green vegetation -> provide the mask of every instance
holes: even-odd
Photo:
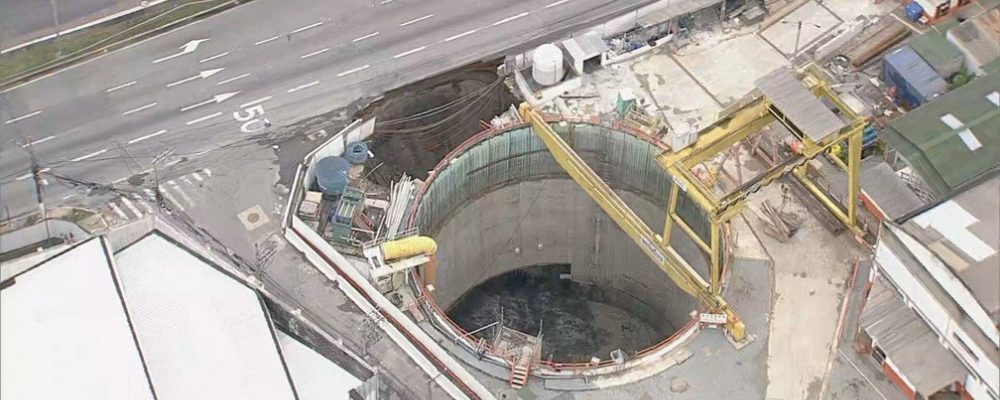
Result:
[[[81,56],[109,45],[120,43],[157,29],[161,26],[188,18],[222,4],[230,2],[230,0],[209,0],[184,3],[180,5],[170,2],[160,4],[107,23],[86,29],[43,42],[0,56],[0,83],[7,80],[30,71],[52,65],[59,61]]]

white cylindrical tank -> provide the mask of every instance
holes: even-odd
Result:
[[[532,75],[535,81],[540,84],[546,86],[553,85],[561,81],[564,75],[564,67],[562,51],[556,46],[552,44],[544,44],[536,48],[533,54],[533,66]]]

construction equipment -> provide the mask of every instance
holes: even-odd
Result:
[[[679,254],[649,228],[635,213],[583,160],[548,124],[540,113],[527,103],[523,103],[519,110],[523,120],[530,122],[535,132],[546,145],[558,163],[597,203],[650,258],[686,293],[697,298],[715,312],[727,315],[726,328],[737,342],[745,339],[745,325],[719,294],[709,291],[709,285]]]
[[[657,159],[673,180],[663,234],[658,236],[642,221],[545,121],[542,115],[525,102],[519,110],[523,120],[530,122],[559,164],[681,289],[697,298],[713,312],[726,315],[726,328],[734,340],[741,342],[745,339],[745,325],[721,295],[722,233],[729,220],[744,210],[748,196],[791,172],[845,225],[855,233],[862,234],[857,222],[862,132],[869,121],[857,115],[836,96],[815,66],[810,65],[799,71],[782,68],[759,79],[755,92],[721,112],[718,120],[700,132],[695,143],[682,149],[661,154]],[[777,121],[785,126],[800,143],[797,154],[722,195],[702,183],[692,169]],[[848,159],[846,163],[834,158],[836,164],[847,172],[848,182],[846,212],[806,176],[805,163],[843,141],[848,141]],[[707,283],[669,244],[674,224],[685,231],[710,257],[710,275]],[[707,242],[676,212],[681,190],[708,215],[711,225]],[[770,207],[773,221],[782,224],[781,233],[790,237],[801,218]],[[835,107],[836,115],[827,105]]]

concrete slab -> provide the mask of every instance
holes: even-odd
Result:
[[[787,56],[792,56],[796,51],[796,38],[798,35],[798,51],[808,48],[816,39],[831,31],[841,24],[840,18],[816,2],[808,2],[784,18],[760,33],[762,37]],[[801,29],[801,35],[798,34],[798,22],[802,22]]]
[[[665,52],[652,55],[646,59],[633,65],[632,69],[638,79],[643,83],[655,102],[662,111],[671,128],[678,131],[689,129],[696,130],[711,123],[720,109],[719,104],[674,60]]]
[[[677,58],[681,65],[693,74],[694,78],[722,103],[727,104],[741,97],[754,89],[756,79],[788,63],[784,57],[766,42],[754,35],[744,35],[720,43],[710,48],[698,47],[688,47]]]
[[[901,6],[899,2],[889,1],[880,1],[868,0],[864,1],[852,0],[824,0],[821,5],[836,15],[843,21],[852,21],[861,16],[886,16],[894,9]]]
[[[772,308],[771,332],[767,365],[769,383],[766,399],[807,399],[818,398],[836,332],[842,301],[858,250],[850,235],[832,236],[794,198],[787,207],[805,216],[805,222],[799,231],[786,244],[764,234],[760,220],[748,213],[747,217],[774,261],[775,285],[776,296]],[[751,200],[749,211],[759,213],[761,203],[766,199],[776,206],[781,204],[781,188],[777,184],[759,191]]]

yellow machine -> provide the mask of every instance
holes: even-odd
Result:
[[[745,341],[745,325],[721,295],[721,233],[730,218],[740,213],[748,196],[791,171],[847,226],[857,233],[856,219],[862,132],[868,121],[853,112],[841,102],[816,70],[808,69],[798,74],[788,69],[779,69],[758,81],[758,89],[746,99],[721,112],[717,121],[699,133],[697,140],[687,148],[659,155],[658,160],[674,180],[668,203],[667,217],[662,235],[656,235],[547,123],[540,113],[524,102],[519,109],[522,119],[529,122],[560,165],[681,289],[698,299],[715,313],[723,314],[727,317],[726,327],[733,339],[739,342]],[[732,191],[719,196],[690,170],[775,121],[780,121],[802,144],[800,152],[792,159],[783,162]],[[849,175],[849,200],[846,213],[806,177],[805,163],[835,145],[848,140],[848,164],[836,161]],[[699,246],[710,254],[710,276],[707,282],[669,245],[672,228],[675,224],[688,233]],[[709,215],[712,224],[709,242],[703,241],[675,211],[680,191],[684,192]],[[831,111],[822,99],[836,108],[837,114]]]

